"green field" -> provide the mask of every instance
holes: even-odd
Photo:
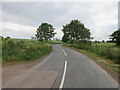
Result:
[[[12,38],[11,37],[12,41],[16,42],[20,41],[31,42],[39,42],[37,40],[29,39],[20,39]]]
[[[36,60],[36,59],[41,57],[45,55],[50,53],[52,50],[52,48],[49,44],[37,41],[38,40],[23,39],[3,39],[2,42],[2,61],[3,65],[5,63],[9,63],[22,62],[34,60]]]
[[[50,44],[62,44],[64,42],[60,41],[50,40],[47,42]]]
[[[97,46],[95,45],[99,46],[103,46],[102,47],[104,46],[107,47],[105,46],[109,47],[107,46],[114,47],[115,47],[115,43],[92,43],[93,46]]]

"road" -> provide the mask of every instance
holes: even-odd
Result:
[[[22,74],[8,81],[4,84],[3,83],[3,88],[118,88],[118,84],[109,74],[96,64],[96,63],[86,56],[78,52],[68,48],[63,47],[60,45],[53,45],[53,52],[45,59],[40,63],[39,63],[33,67],[32,66],[29,70]]]

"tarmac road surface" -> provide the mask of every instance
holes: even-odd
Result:
[[[21,74],[14,78],[8,81],[4,84],[3,83],[3,88],[118,88],[118,82],[113,79],[109,74],[96,64],[96,63],[86,56],[78,52],[68,48],[63,47],[60,45],[53,45],[53,52],[44,60],[28,70],[28,71],[22,74]]]

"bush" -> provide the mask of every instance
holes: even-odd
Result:
[[[116,47],[111,44],[111,47],[108,43],[108,46],[106,42],[105,44],[106,44],[105,46],[102,42],[101,46],[99,42],[99,45],[95,45],[85,44],[80,44],[73,46],[76,48],[89,51],[90,52],[97,54],[97,55],[102,56],[107,59],[110,60],[111,60],[115,63],[119,63],[120,65],[120,57],[118,56],[119,52],[118,51],[119,47]]]
[[[15,42],[11,39],[9,40],[3,40],[2,55],[3,63],[14,62],[27,61],[34,60],[38,58],[51,52],[52,50],[51,46],[48,46],[48,45],[44,43],[35,42],[31,41],[33,42],[23,41],[22,40],[20,41]]]

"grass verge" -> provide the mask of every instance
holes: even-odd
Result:
[[[5,64],[12,64],[16,63],[27,62],[37,60],[37,59],[42,57],[43,56],[47,55],[48,54],[52,51],[52,48],[49,44],[36,41],[37,40],[31,40],[33,41],[29,40],[20,40],[16,39],[18,40],[13,39],[9,39],[7,40],[3,39],[2,44],[2,63]]]

